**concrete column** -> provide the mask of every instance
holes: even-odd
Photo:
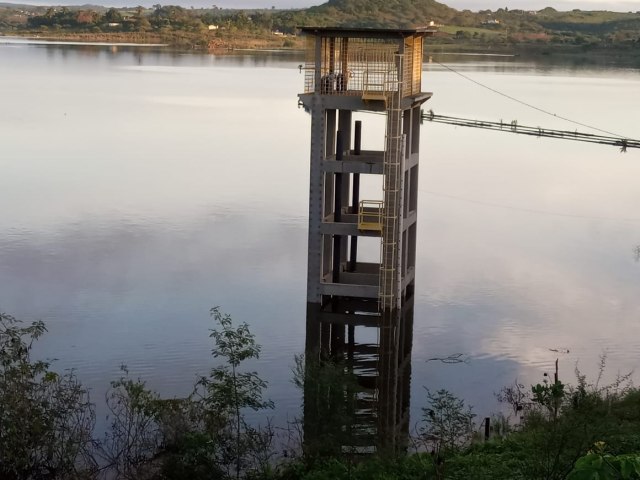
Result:
[[[315,39],[315,65],[314,92],[319,93],[321,89],[322,65],[322,37],[318,35]]]
[[[336,109],[326,109],[325,122],[324,143],[325,147],[323,160],[327,160],[328,157],[333,156],[335,151],[336,123]],[[334,209],[334,173],[321,173],[323,180],[324,186],[323,211],[323,218],[333,213]],[[332,236],[324,235],[322,242],[323,249],[322,262],[322,276],[328,275],[332,268],[332,260],[333,245]]]
[[[415,106],[412,110],[412,120],[411,137],[411,154],[419,154],[420,132],[420,126],[421,106]]]
[[[309,217],[308,252],[307,302],[320,304],[321,300],[320,288],[322,257],[322,243],[321,226],[323,213],[324,193],[324,176],[322,172],[322,162],[325,157],[325,145],[326,127],[325,110],[320,97],[316,95],[312,100],[311,113],[311,139]]]
[[[354,172],[352,180],[352,189],[351,214],[357,214],[359,210],[360,192],[360,175]],[[349,269],[352,272],[356,270],[357,262],[358,240],[358,236],[354,234],[351,238],[350,252]],[[361,154],[361,145],[362,121],[355,121],[354,145],[353,154],[357,156]]]
[[[320,303],[307,303],[306,331],[305,354],[308,357],[313,356],[318,354],[320,349],[320,324],[319,319]]]
[[[351,149],[351,134],[352,112],[349,110],[340,110],[338,116],[338,130],[341,134],[343,151],[349,152]],[[343,206],[348,205],[351,186],[351,174],[342,174],[341,198]],[[341,239],[341,252],[340,259],[342,263],[346,263],[348,258],[348,237],[344,235]]]
[[[332,277],[332,281],[335,283],[339,283],[342,252],[342,237],[339,235],[334,235],[333,240],[333,254]],[[342,173],[335,173],[334,202],[334,222],[341,222],[342,213],[343,175]],[[338,129],[336,143],[336,161],[342,161],[343,157],[343,141],[342,132]]]

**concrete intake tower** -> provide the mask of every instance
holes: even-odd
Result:
[[[403,432],[408,432],[410,367],[415,281],[418,184],[421,106],[432,94],[421,91],[422,78],[423,38],[433,32],[426,28],[401,30],[322,28],[304,27],[301,32],[307,37],[306,60],[304,66],[304,93],[299,94],[300,102],[311,115],[311,130],[306,351],[321,358],[337,358],[348,362],[363,389],[357,398],[364,438],[359,448],[398,448]],[[353,122],[353,112],[377,112],[387,117],[383,151],[362,149],[362,122]],[[379,240],[379,260],[363,262],[358,251],[358,241],[371,243],[371,237]],[[382,187],[373,198],[361,198],[362,176],[376,176]]]

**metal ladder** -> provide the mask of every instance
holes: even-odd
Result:
[[[378,231],[381,237],[378,294],[378,311],[381,316],[378,330],[376,368],[377,375],[376,386],[371,396],[371,401],[375,408],[375,433],[378,439],[375,449],[379,447],[395,449],[397,404],[396,400],[397,378],[398,337],[399,333],[397,322],[400,304],[401,285],[400,266],[400,246],[399,242],[402,229],[402,218],[405,142],[402,126],[403,70],[403,55],[397,53],[385,58],[387,64],[394,62],[397,70],[396,75],[392,75],[390,67],[377,77],[381,83],[372,83],[365,73],[363,85],[363,101],[380,100],[384,102],[387,115],[385,146],[383,164],[383,201],[361,201],[359,206],[358,227],[359,231]]]
[[[402,200],[404,175],[403,168],[405,139],[402,130],[402,113],[401,104],[403,92],[402,77],[403,56],[396,53],[396,63],[398,72],[397,85],[388,90],[386,140],[383,169],[383,190],[384,198],[382,218],[381,252],[379,282],[379,302],[380,322],[378,332],[378,369],[379,375],[376,396],[378,413],[377,432],[383,449],[395,449],[396,433],[395,419],[397,408],[396,398],[397,378],[397,370],[398,316],[400,304],[400,289],[401,285],[399,241],[401,233]]]
[[[379,283],[379,308],[380,312],[391,311],[398,306],[400,281],[399,270],[398,244],[400,232],[400,219],[402,199],[402,190],[403,174],[402,167],[404,152],[404,136],[402,130],[402,111],[401,107],[402,93],[402,55],[396,54],[398,58],[398,75],[397,88],[391,89],[388,95],[387,108],[386,147],[384,155],[383,176],[383,189],[384,199],[382,217],[381,255]]]

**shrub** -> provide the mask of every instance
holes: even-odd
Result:
[[[32,360],[31,353],[34,342],[46,332],[44,324],[40,321],[24,326],[13,317],[0,313],[0,478],[7,480],[50,477],[75,477],[94,471],[96,466],[90,453],[92,441],[91,435],[95,421],[95,413],[87,391],[78,380],[73,371],[60,374],[50,369],[50,362]]]

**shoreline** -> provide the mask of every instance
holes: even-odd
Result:
[[[0,31],[0,37],[18,38],[46,42],[73,43],[115,46],[150,46],[161,47],[183,51],[221,52],[242,50],[247,51],[304,51],[304,42],[299,37],[273,38],[267,35],[257,36],[242,35],[224,36],[186,32],[157,33],[153,32],[106,32],[98,33],[76,32],[48,32],[28,31],[20,32],[14,31],[9,34]]]
[[[27,32],[0,32],[0,38],[13,38],[40,43],[77,45],[116,46],[159,48],[177,51],[222,54],[241,52],[304,53],[304,40],[300,37],[272,38],[265,35],[261,36],[239,35],[230,36],[202,35],[185,32],[174,32],[161,34],[152,32],[109,32],[103,33],[61,32],[55,33],[31,31]],[[622,63],[634,68],[640,68],[640,51],[624,46],[536,44],[522,43],[506,44],[448,43],[436,43],[424,42],[424,56],[439,55],[456,55],[465,56],[478,55],[508,58],[519,57],[526,59],[544,58],[573,59],[577,62],[614,63]]]

